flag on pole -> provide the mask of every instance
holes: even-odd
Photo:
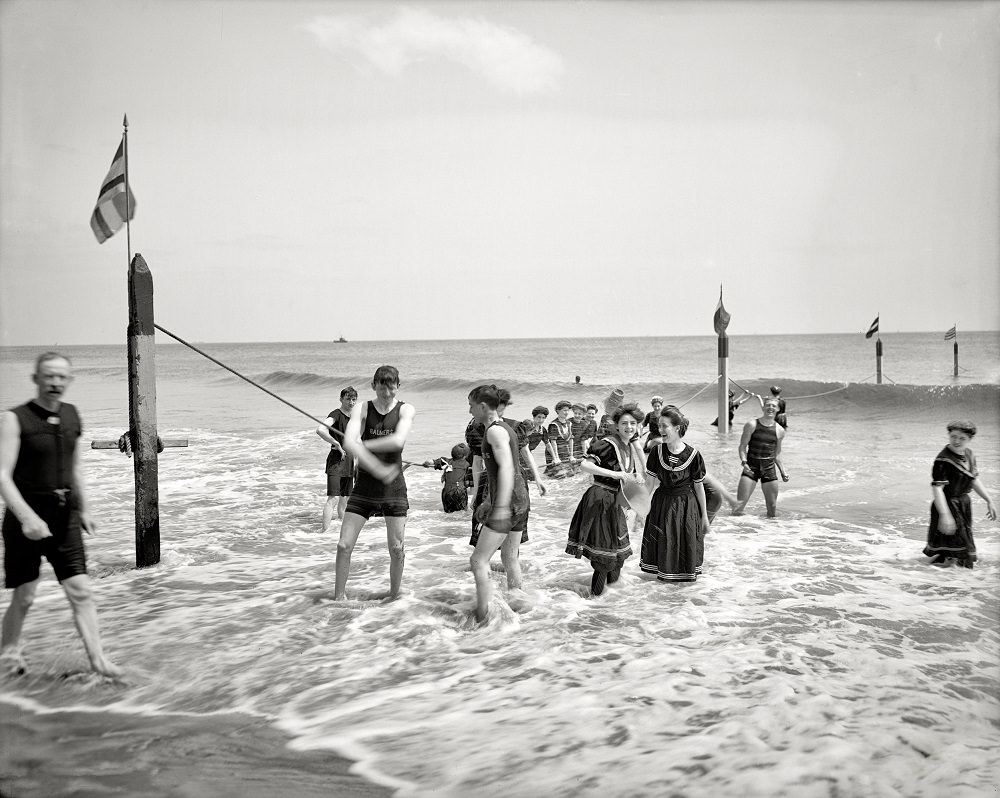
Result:
[[[720,295],[714,318],[714,328],[718,336],[722,336],[725,332],[732,316],[724,308],[722,297],[722,288],[720,285]]]
[[[134,218],[135,208],[135,199],[130,187],[126,186],[124,151],[124,137],[118,148],[109,171],[102,184],[97,202],[91,218],[90,225],[99,243],[103,243],[112,236],[125,224],[127,211],[129,221]]]
[[[945,333],[944,340],[951,340],[957,338],[957,325],[951,328]]]
[[[867,340],[869,339],[878,332],[879,328],[879,316],[876,316],[875,320],[872,323],[865,336]]]

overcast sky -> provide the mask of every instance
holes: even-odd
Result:
[[[138,203],[130,240],[154,273],[156,322],[192,341],[225,341],[654,335],[709,335],[721,283],[734,334],[856,332],[880,313],[882,331],[1000,328],[1000,250],[998,194],[1000,4],[993,2],[416,2],[262,2],[194,0],[0,0],[0,344],[123,343],[127,318],[125,230],[99,246],[89,227],[90,215],[128,116],[129,176]]]

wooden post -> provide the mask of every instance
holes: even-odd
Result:
[[[160,547],[158,493],[158,463],[157,446],[153,293],[152,276],[141,254],[137,253],[130,263],[128,293],[129,300],[128,357],[130,436],[132,445],[135,483],[135,530],[136,564],[139,568],[154,565],[160,561]]]
[[[959,346],[957,338],[956,339],[953,346],[954,366],[953,374],[954,378],[959,378]]]
[[[882,363],[883,351],[881,339],[878,337],[876,344],[876,366],[877,370],[876,374],[877,378],[877,384],[882,385]]]
[[[726,434],[729,430],[729,403],[728,392],[729,388],[728,371],[728,336],[724,330],[718,337],[718,363],[720,375],[718,385],[718,430],[720,434]]]

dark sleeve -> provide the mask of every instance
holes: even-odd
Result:
[[[520,422],[515,425],[515,433],[517,441],[517,448],[519,452],[521,450],[528,445],[528,431],[529,427],[524,422]]]
[[[951,475],[951,467],[949,463],[940,457],[934,460],[932,468],[932,485],[943,486],[949,484]]]
[[[616,453],[612,444],[605,439],[595,441],[584,456],[584,459],[590,460],[600,467],[610,470],[619,470],[617,467],[618,462]]]
[[[692,480],[696,482],[704,481],[707,471],[702,454],[696,449],[694,449],[695,455],[690,467]]]
[[[648,454],[646,462],[646,473],[659,478],[661,475],[658,467],[659,465],[659,443],[652,448]]]

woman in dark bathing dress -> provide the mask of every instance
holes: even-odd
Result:
[[[683,441],[689,422],[677,408],[667,407],[660,412],[659,429],[663,442],[655,445],[648,455],[646,469],[648,477],[658,481],[645,522],[640,558],[640,570],[667,582],[694,582],[701,573],[704,555],[704,540],[710,526],[704,484],[706,469],[701,453]]]
[[[949,443],[936,457],[932,467],[932,487],[933,499],[926,545],[923,552],[936,565],[944,564],[948,559],[955,559],[960,565],[971,569],[977,557],[972,531],[972,514],[970,492],[974,491],[987,502],[987,519],[996,520],[996,512],[991,499],[979,480],[974,454],[967,446],[978,430],[976,426],[969,421],[954,421],[948,425]]]
[[[634,404],[617,408],[612,416],[616,432],[592,443],[581,464],[581,470],[593,476],[593,483],[581,498],[570,524],[566,552],[578,558],[587,557],[594,571],[591,584],[592,596],[601,595],[606,583],[614,583],[619,578],[622,564],[632,554],[622,499],[622,485],[625,480],[643,481],[643,477],[634,472],[644,464],[636,435],[643,414]]]

